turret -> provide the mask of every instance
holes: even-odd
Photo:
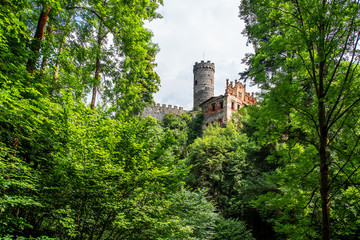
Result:
[[[198,109],[200,104],[210,98],[214,96],[214,82],[215,64],[208,61],[206,62],[202,61],[199,63],[196,62],[193,68],[194,78],[194,90],[193,94],[194,104],[194,109]]]

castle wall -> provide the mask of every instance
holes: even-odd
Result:
[[[256,104],[256,101],[252,94],[246,93],[246,86],[235,80],[235,84],[232,82],[229,83],[227,79],[225,95],[210,98],[202,103],[200,105],[204,113],[204,123],[203,128],[215,122],[219,122],[221,124],[228,121],[232,119],[232,114],[241,108],[246,105],[251,105]]]
[[[161,106],[158,102],[158,104],[153,104],[149,105],[143,110],[142,115],[144,117],[152,116],[158,120],[162,121],[164,118],[166,114],[173,114],[179,116],[182,114],[188,112],[182,108],[184,107],[173,106],[171,105],[162,104]]]
[[[244,106],[242,100],[238,97],[236,97],[232,95],[226,95],[226,115],[225,117],[226,121],[230,120],[232,118],[232,114],[233,112],[238,110],[242,107]]]
[[[207,101],[206,101],[201,104],[200,105],[204,114],[204,127],[205,127],[215,122],[217,122],[221,125],[222,124],[227,120],[225,118],[226,114],[226,97],[222,96],[214,97],[212,98]]]

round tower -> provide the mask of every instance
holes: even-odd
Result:
[[[205,101],[214,96],[214,82],[215,64],[208,61],[207,62],[201,61],[200,63],[196,62],[193,68],[194,78],[193,96],[194,102],[194,109],[198,109],[200,104]]]

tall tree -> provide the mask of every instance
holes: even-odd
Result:
[[[330,205],[338,190],[334,183],[340,180],[342,173],[347,175],[342,181],[357,183],[355,176],[359,166],[353,162],[354,156],[358,154],[359,123],[355,120],[360,107],[359,88],[359,34],[360,30],[359,1],[347,0],[328,1],[324,0],[311,1],[305,0],[270,0],[266,1],[254,0],[242,0],[240,11],[241,17],[246,23],[245,33],[255,48],[255,54],[249,56],[247,62],[249,66],[247,74],[266,91],[264,108],[268,114],[263,123],[271,124],[263,129],[277,133],[267,135],[272,137],[277,136],[279,141],[295,138],[314,146],[316,150],[316,157],[311,172],[319,168],[318,181],[319,194],[321,201],[321,234],[323,240],[330,239]],[[339,156],[345,156],[346,162],[339,162],[330,152]],[[349,167],[353,169],[348,173],[345,169]]]
[[[41,43],[44,37],[45,28],[46,26],[50,10],[50,5],[46,4],[44,4],[41,11],[38,22],[35,34],[30,48],[32,54],[31,54],[27,64],[27,68],[30,74],[33,74],[35,66],[35,64],[39,57],[39,53],[41,45]]]

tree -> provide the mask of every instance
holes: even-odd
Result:
[[[193,143],[196,139],[202,135],[203,115],[201,112],[194,112],[190,113],[185,113],[180,116],[172,115],[174,114],[169,114],[165,115],[163,122],[162,120],[162,125],[165,130],[171,131],[175,138],[177,143],[174,147],[175,154],[179,155],[179,159],[184,159],[188,152],[188,146]]]
[[[255,156],[258,152],[258,147],[243,133],[237,127],[235,123],[229,122],[224,128],[216,124],[207,127],[202,138],[197,138],[189,147],[189,153],[187,158],[187,162],[191,167],[187,183],[194,189],[204,189],[208,195],[208,198],[216,203],[216,208],[225,220],[219,222],[219,231],[226,226],[230,228],[240,224],[245,230],[243,221],[254,230],[254,236],[262,240],[263,233],[268,232],[266,228],[260,229],[264,225],[258,214],[249,203],[257,196],[268,190],[268,186],[262,178],[255,163]],[[228,236],[224,233],[219,233],[219,236]],[[269,240],[269,234],[266,235]],[[230,234],[231,230],[227,233]]]
[[[359,165],[353,161],[358,152],[359,126],[357,121],[360,104],[359,91],[359,73],[358,69],[359,59],[358,47],[360,26],[359,22],[360,18],[358,14],[360,6],[359,1],[343,0],[338,1],[274,0],[265,1],[251,0],[243,0],[240,10],[241,18],[245,20],[246,28],[244,32],[254,46],[255,54],[249,55],[247,61],[249,68],[245,75],[252,78],[265,91],[262,109],[266,114],[259,124],[264,128],[260,132],[268,135],[266,139],[285,143],[289,145],[297,146],[291,139],[297,139],[303,144],[305,149],[311,144],[315,153],[310,172],[318,171],[318,193],[321,200],[321,231],[322,239],[330,239],[330,220],[331,216],[330,205],[336,205],[334,200],[341,189],[346,191],[345,182],[355,187],[358,182],[356,175]],[[336,187],[335,182],[341,183]]]

